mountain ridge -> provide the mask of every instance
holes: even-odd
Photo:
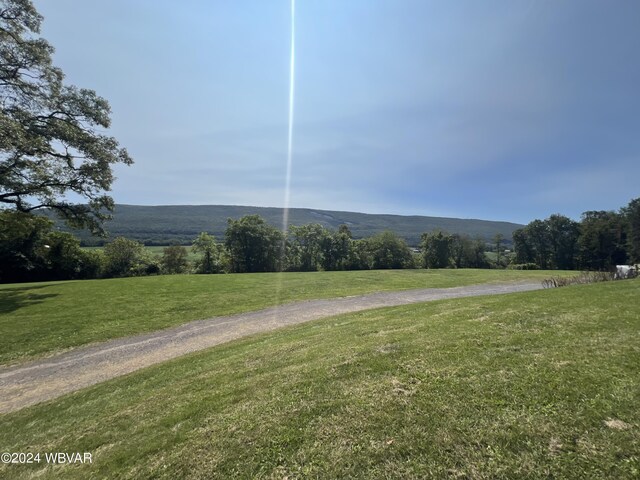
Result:
[[[150,206],[126,204],[116,204],[113,214],[113,219],[105,224],[109,236],[105,239],[92,237],[86,232],[74,231],[86,245],[97,245],[121,235],[142,242],[148,245],[166,245],[172,242],[190,243],[202,230],[214,235],[219,239],[223,238],[228,218],[239,218],[245,215],[258,214],[273,226],[282,227],[283,208],[277,207],[265,207],[234,205],[158,205]],[[523,225],[511,222],[478,219],[413,215],[379,214],[306,208],[289,208],[289,225],[317,223],[334,230],[341,224],[348,224],[354,238],[364,238],[386,230],[394,231],[411,245],[418,245],[421,233],[439,230],[482,238],[488,241],[498,233],[502,234],[507,242],[511,240],[512,232]]]

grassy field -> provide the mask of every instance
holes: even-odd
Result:
[[[219,275],[183,275],[6,285],[0,285],[0,364],[31,358],[92,342],[156,330],[198,319],[260,309],[272,305],[307,299],[327,298],[359,294],[377,291],[435,287],[447,287],[487,282],[538,279],[551,274],[540,272],[524,272],[481,270],[390,270],[384,271],[322,272]]]
[[[91,452],[92,465],[0,465],[0,478],[304,478],[638,478],[640,470],[640,280],[631,280],[491,297],[461,299],[375,310],[327,319],[237,341],[161,365],[17,413],[0,416],[0,450],[10,452]]]

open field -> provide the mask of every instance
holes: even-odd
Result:
[[[518,292],[538,290],[543,286],[539,283],[519,283],[483,284],[451,288],[419,289],[376,293],[331,299],[310,300],[282,305],[256,311],[190,322],[174,327],[80,347],[55,355],[7,368],[0,367],[0,413],[13,412],[32,405],[57,398],[65,394],[175,358],[248,336],[314,320],[371,309],[421,303],[431,301],[474,296],[499,295]]]
[[[5,285],[0,285],[0,363],[14,362],[93,342],[157,330],[194,320],[255,310],[274,305],[301,300],[338,297],[372,292],[424,288],[442,288],[492,282],[501,282],[547,278],[552,273],[493,270],[383,270],[371,271],[245,274],[225,275],[182,275]]]
[[[345,478],[638,478],[640,467],[640,280],[630,280],[492,297],[480,297],[374,310],[329,318],[229,343],[68,395],[59,400],[0,417],[0,444],[2,451],[59,452],[92,452],[93,465],[1,465],[0,476],[20,479],[42,474],[41,478]]]

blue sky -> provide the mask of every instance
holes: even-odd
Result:
[[[585,210],[617,209],[640,195],[640,2],[573,0],[438,1],[416,0],[296,0],[296,89],[291,203],[293,207],[502,220],[525,223],[558,212],[577,218]],[[289,0],[220,0],[82,2],[78,0],[34,1],[45,18],[41,34],[56,48],[55,63],[65,71],[69,83],[93,89],[109,100],[113,111],[111,133],[131,152],[136,164],[118,169],[112,195],[119,204],[222,204],[281,206],[284,198],[289,83],[290,19]]]

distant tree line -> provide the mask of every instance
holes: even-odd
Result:
[[[421,238],[421,253],[423,266],[427,268],[446,268],[450,267],[459,268],[489,268],[491,265],[485,254],[487,248],[486,241],[479,239],[472,240],[469,236],[456,234],[450,234],[446,232],[438,231],[430,233],[424,233]]]
[[[204,232],[193,240],[190,253],[183,245],[174,244],[165,248],[162,256],[154,255],[141,243],[120,236],[106,245],[103,250],[88,250],[81,247],[78,239],[69,233],[55,230],[52,221],[44,217],[11,210],[0,210],[0,283],[135,276],[161,274],[196,273],[203,274],[287,271],[350,270],[418,268],[477,268],[560,269],[609,270],[616,264],[640,263],[640,199],[635,199],[619,211],[590,211],[583,214],[580,223],[557,213],[544,220],[535,220],[513,234],[514,252],[502,251],[502,235],[496,235],[492,248],[482,239],[439,231],[423,233],[419,249],[412,249],[395,233],[387,231],[362,239],[353,239],[347,224],[333,231],[318,224],[291,226],[285,234],[257,215],[248,215],[238,219],[229,219],[223,241],[218,242],[214,236]],[[486,250],[493,248],[495,257],[488,258]]]
[[[618,211],[588,211],[582,214],[581,221],[577,222],[563,215],[555,214],[544,220],[537,219],[513,233],[513,242],[515,253],[513,268],[568,269],[595,270],[599,271],[610,270],[616,265],[640,263],[640,198],[636,198]]]
[[[165,274],[194,273],[202,274],[289,271],[350,270],[417,268],[485,268],[491,266],[484,253],[487,247],[483,240],[439,231],[423,234],[420,250],[409,248],[404,240],[390,230],[362,239],[353,239],[348,225],[342,225],[335,231],[316,224],[289,227],[286,235],[257,215],[250,215],[237,219],[229,219],[223,241],[219,243],[213,235],[203,232],[194,239],[190,251],[183,245],[174,244],[164,248],[162,256],[152,254],[142,243],[119,236],[99,250],[84,249],[71,233],[56,231],[50,219],[19,212],[5,210],[0,212],[0,282],[13,282],[100,278]]]

